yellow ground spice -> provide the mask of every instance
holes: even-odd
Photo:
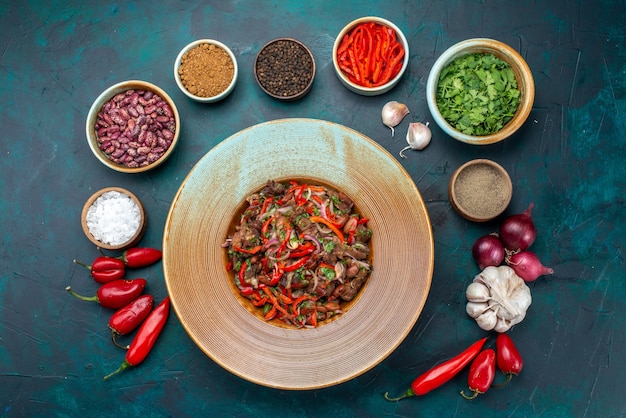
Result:
[[[234,76],[234,65],[231,58],[226,51],[218,46],[204,43],[194,47],[183,55],[178,70],[183,86],[191,93],[200,97],[213,97],[223,92],[230,84]]]

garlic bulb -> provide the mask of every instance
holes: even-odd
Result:
[[[417,123],[410,123],[409,126],[406,137],[407,142],[409,145],[400,151],[400,157],[405,158],[407,157],[402,153],[409,149],[418,150],[422,150],[430,143],[432,136],[431,129],[428,127],[429,123],[424,124],[419,122]]]
[[[529,288],[521,277],[519,277],[511,267],[505,265],[499,267],[489,266],[476,276],[466,290],[466,295],[468,302],[466,306],[466,311],[469,316],[475,319],[479,327],[485,330],[494,330],[501,333],[507,331],[514,325],[521,322],[525,318],[528,307],[533,303]]]
[[[382,114],[382,121],[384,125],[390,128],[392,132],[392,136],[394,136],[394,127],[397,126],[410,111],[406,105],[395,101],[390,101],[385,104],[382,109],[381,116]]]

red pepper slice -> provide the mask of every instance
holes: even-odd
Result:
[[[324,224],[334,232],[340,240],[341,242],[345,242],[345,238],[343,233],[331,222],[327,220],[324,218],[317,216],[312,216],[308,219],[312,222]]]
[[[268,233],[269,227],[271,223],[274,219],[276,215],[272,215],[264,222],[261,231],[261,235],[265,243],[269,238]]]
[[[451,379],[456,375],[472,360],[476,357],[481,350],[487,340],[487,336],[475,342],[462,352],[456,356],[434,367],[416,378],[406,392],[397,398],[392,398],[388,397],[388,393],[385,393],[385,399],[392,401],[397,401],[408,397],[425,395],[434,389],[442,385]]]
[[[349,49],[348,52],[355,78],[356,79],[359,84],[362,80],[362,76],[359,65],[357,63],[356,56],[353,49]]]
[[[292,316],[280,305],[280,304],[270,289],[266,287],[267,288],[263,288],[263,290],[266,294],[271,302],[276,308],[279,312],[284,313],[282,314],[288,317]]]
[[[352,38],[349,34],[344,35],[344,36],[340,45],[337,52],[339,56],[340,55],[343,54],[351,44],[352,42]]]
[[[233,245],[233,249],[239,252],[252,255],[258,253],[262,248],[261,244],[250,249],[246,249]]]
[[[242,291],[248,287],[250,286],[245,282],[245,270],[247,267],[247,263],[245,260],[241,265],[238,275],[239,282]]]
[[[264,200],[260,213],[261,214],[262,214],[266,213],[268,206],[272,203],[273,203],[274,198],[270,196]]]
[[[309,255],[314,252],[316,248],[313,244],[307,243],[307,244],[300,246],[296,251],[292,251],[289,255],[290,258],[298,258],[302,257],[306,255]]]
[[[291,238],[291,235],[293,228],[290,222],[286,220],[285,236],[280,246],[277,251],[277,255],[281,254],[282,252],[286,247],[288,243]]]
[[[277,284],[282,276],[282,272],[278,264],[275,264],[274,266],[274,270],[272,276],[270,280],[270,286],[273,286]]]
[[[489,388],[494,380],[496,367],[496,354],[494,350],[489,348],[482,351],[473,361],[470,367],[468,378],[468,385],[473,394],[469,396],[462,391],[461,394],[464,398],[469,400],[474,399],[480,394],[485,393]]]
[[[294,271],[303,266],[309,258],[308,256],[304,256],[297,261],[289,265],[285,266],[281,269],[285,272],[289,272]]]
[[[117,370],[104,377],[105,380],[129,367],[138,365],[147,357],[154,345],[166,323],[169,314],[170,302],[169,296],[167,296],[150,314],[143,323],[132,342],[127,353],[124,361]]]
[[[269,311],[265,314],[264,318],[267,322],[268,321],[272,319],[276,316],[277,312],[277,309],[276,305],[272,305],[272,306]]]

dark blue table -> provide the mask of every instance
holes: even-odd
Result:
[[[0,319],[0,415],[7,416],[478,416],[613,417],[626,415],[626,400],[622,391],[626,374],[624,258],[625,211],[626,57],[625,3],[607,0],[515,2],[511,1],[295,2],[266,1],[160,2],[0,1],[0,166],[1,170]],[[160,247],[166,217],[173,197],[188,172],[203,155],[228,136],[260,122],[287,117],[309,117],[336,122],[361,131],[397,157],[409,121],[431,121],[425,98],[425,83],[432,63],[448,46],[471,37],[490,37],[509,43],[525,57],[535,76],[536,100],[528,121],[516,135],[501,143],[479,148],[455,141],[433,126],[433,142],[424,152],[411,152],[401,161],[426,200],[435,238],[435,268],[431,291],[422,315],[404,342],[377,367],[346,383],[320,390],[297,392],[271,389],[247,382],[229,373],[200,352],[172,314],[156,348],[141,366],[105,382],[101,377],[116,368],[124,356],[112,346],[106,327],[110,311],[71,298],[64,290],[68,283],[85,294],[96,291],[86,272],[71,262],[75,258],[88,261],[97,254],[80,230],[80,210],[93,191],[109,186],[127,187],[142,199],[150,219],[142,245]],[[518,213],[534,202],[538,237],[533,249],[556,273],[530,284],[533,302],[527,318],[510,332],[526,360],[524,370],[507,388],[491,391],[470,403],[458,395],[466,386],[466,372],[427,396],[391,403],[383,400],[383,392],[401,393],[416,375],[454,354],[482,333],[465,313],[464,289],[477,271],[469,250],[476,237],[494,230],[498,222],[476,225],[457,216],[447,200],[447,181],[456,167],[473,158],[495,159],[510,172],[515,192],[507,214]],[[108,86],[126,79],[148,80],[164,88],[177,102],[183,125],[180,145],[164,166],[142,175],[125,175],[107,169],[93,157],[85,139],[84,122],[91,102]],[[348,21],[367,15],[385,16],[401,27],[409,39],[411,62],[403,81],[387,95],[366,98],[345,90],[333,73],[331,54],[334,37]],[[190,41],[206,37],[218,39],[233,48],[240,65],[239,85],[228,99],[212,106],[191,102],[174,85],[173,62],[180,49]],[[252,71],[255,54],[266,41],[278,37],[295,37],[312,48],[318,67],[314,87],[302,101],[281,104],[265,95],[255,83]],[[412,111],[393,139],[379,118],[381,106],[390,99],[406,103]],[[160,264],[143,270],[155,299],[167,295]]]

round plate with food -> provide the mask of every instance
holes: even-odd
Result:
[[[238,376],[264,386],[294,390],[322,388],[345,382],[375,367],[406,338],[421,313],[430,288],[434,264],[434,244],[431,224],[422,196],[406,171],[385,149],[361,133],[335,123],[312,119],[283,119],[258,124],[232,135],[202,157],[185,179],[174,198],[166,221],[163,243],[163,265],[166,284],[175,311],[183,327],[200,349],[221,366]]]

